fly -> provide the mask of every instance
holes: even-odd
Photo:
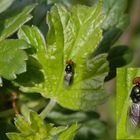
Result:
[[[67,64],[65,68],[65,73],[64,80],[64,84],[65,86],[69,86],[71,84],[73,76],[74,70],[74,62],[71,60],[69,60],[65,63]]]
[[[130,124],[129,129],[131,129],[131,132],[135,130],[140,123],[140,77],[135,77],[137,78],[134,78],[133,82],[134,86],[133,87],[130,95],[131,101],[131,105],[129,107],[128,112],[129,124],[129,126]]]

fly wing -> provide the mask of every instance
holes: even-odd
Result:
[[[133,133],[136,129],[139,123],[140,119],[140,103],[133,103],[129,106],[128,113],[128,126],[129,124],[128,128],[127,126],[129,133]]]
[[[138,124],[140,115],[139,117],[140,112],[139,114],[140,110],[140,104],[133,104],[129,107],[129,110],[128,114],[129,112],[129,117],[132,124],[136,127]]]
[[[72,73],[65,73],[64,80],[64,84],[65,86],[69,86],[72,78]]]

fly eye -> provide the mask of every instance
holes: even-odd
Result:
[[[137,87],[135,87],[134,91],[135,93],[139,93],[140,91],[140,89]]]

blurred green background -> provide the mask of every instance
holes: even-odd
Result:
[[[57,114],[50,114],[50,116],[45,120],[51,122],[58,124],[66,124],[67,122],[71,123],[72,120],[77,120],[83,123],[84,127],[80,130],[76,136],[75,140],[114,140],[116,136],[115,107],[116,88],[115,83],[115,77],[105,83],[106,89],[110,96],[107,102],[96,109],[97,114],[94,112],[87,112],[87,117],[84,118],[82,112],[79,112],[82,114],[75,114],[78,112],[75,112],[61,108],[58,104],[55,108],[53,113]],[[140,15],[139,17],[140,9],[140,0],[128,0],[128,3],[126,12],[129,14],[130,20],[129,26],[125,29],[124,33],[120,36],[119,40],[114,45],[126,45],[133,49],[134,55],[133,59],[126,67],[139,67],[140,65],[140,28]],[[45,36],[48,30],[46,23],[46,13],[51,7],[55,3],[61,3],[70,8],[72,5],[81,4],[92,6],[98,0],[15,0],[10,7],[12,9],[30,4],[31,3],[39,3],[39,4],[32,14],[35,17],[28,23],[29,25],[33,24],[39,27]],[[17,129],[13,126],[13,121],[12,119],[14,115],[13,111],[10,108],[10,98],[8,94],[10,89],[5,88],[11,86],[9,82],[5,81],[5,86],[0,91],[0,92],[5,94],[4,96],[0,94],[0,111],[1,109],[0,118],[0,139],[3,140],[7,139],[5,136],[5,132],[13,131]],[[24,104],[30,108],[35,109],[33,110],[39,111],[45,106],[48,101],[37,94],[31,95],[33,94],[27,95],[20,93],[18,104],[20,105]],[[96,121],[97,117],[98,119],[100,114],[100,122]],[[16,38],[16,35],[13,36]],[[106,1],[104,0],[104,4]],[[56,118],[53,116],[57,116]]]

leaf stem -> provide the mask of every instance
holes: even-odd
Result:
[[[48,113],[52,110],[56,103],[55,101],[51,99],[47,105],[40,114],[41,118],[44,119],[45,119]]]

